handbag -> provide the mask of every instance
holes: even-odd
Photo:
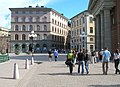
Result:
[[[67,65],[73,64],[72,61],[67,59],[65,62],[66,66]]]

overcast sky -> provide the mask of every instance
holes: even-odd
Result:
[[[88,4],[89,0],[0,0],[0,27],[2,27],[9,28],[10,30],[10,25],[11,19],[10,21],[11,15],[9,8],[13,8],[26,7],[31,6],[35,7],[38,3],[39,6],[44,6],[50,8],[52,8],[57,11],[63,14],[68,18],[70,18],[83,11],[87,9],[88,8]]]

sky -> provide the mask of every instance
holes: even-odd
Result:
[[[9,29],[11,28],[10,24],[11,26],[10,22],[11,24],[11,13],[9,9],[10,8],[22,8],[30,6],[35,7],[36,5],[43,6],[48,7],[46,8],[51,8],[57,11],[62,14],[69,19],[73,17],[79,13],[85,10],[87,10],[88,6],[89,0],[0,0],[0,27],[4,27]]]

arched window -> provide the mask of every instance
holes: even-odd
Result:
[[[29,19],[29,22],[32,22],[33,20],[33,18],[31,16]]]
[[[46,40],[47,39],[47,35],[45,33],[44,35],[44,40]]]
[[[29,27],[30,32],[31,31],[33,30],[33,26],[31,24]]]
[[[18,31],[18,27],[19,29],[18,25],[15,25],[15,31]]]
[[[25,17],[23,17],[22,20],[22,22],[25,22]]]
[[[44,31],[47,31],[47,27],[48,26],[44,25]]]
[[[15,20],[15,22],[18,22],[18,17],[16,17]]]
[[[40,27],[41,26],[37,25],[37,31],[40,31]]]
[[[22,30],[25,31],[26,30],[26,26],[24,25],[22,25]]]
[[[43,19],[43,22],[47,22],[47,18],[46,15]]]
[[[37,34],[37,40],[40,40],[40,36],[41,35]]]
[[[19,38],[18,34],[15,34],[15,40],[18,40]]]
[[[24,34],[22,34],[22,40],[26,40],[26,35]]]

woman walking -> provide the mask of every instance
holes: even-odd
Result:
[[[115,69],[115,74],[119,73],[120,75],[120,70],[118,68],[119,63],[120,59],[120,54],[118,49],[117,48],[114,54],[114,61],[115,67],[116,71]]]

